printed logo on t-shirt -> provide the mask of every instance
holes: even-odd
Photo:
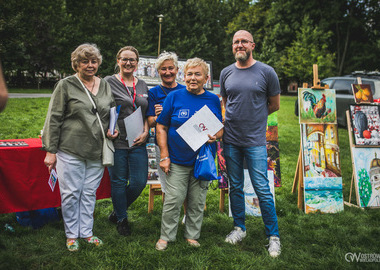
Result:
[[[189,109],[181,109],[179,112],[178,118],[189,118]]]
[[[139,97],[148,98],[148,95],[146,94],[138,94]]]

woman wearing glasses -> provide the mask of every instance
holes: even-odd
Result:
[[[135,77],[133,73],[137,69],[139,58],[139,54],[136,48],[131,46],[127,46],[120,49],[116,57],[118,73],[108,76],[104,79],[109,83],[117,105],[121,105],[119,116],[117,121],[120,131],[120,137],[114,141],[115,151],[115,155],[114,166],[108,168],[111,181],[111,193],[114,210],[111,214],[109,218],[111,222],[117,223],[117,230],[120,234],[125,236],[130,234],[130,227],[128,222],[127,209],[138,197],[146,186],[148,171],[148,158],[145,143],[147,139],[149,130],[147,121],[145,115],[148,104],[148,87],[144,81]],[[128,141],[124,120],[128,116],[140,107],[141,108],[144,124],[144,129],[142,134],[137,137],[134,141]]]

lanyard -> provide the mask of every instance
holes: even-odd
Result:
[[[133,97],[132,99],[132,94],[131,94],[129,89],[126,85],[121,75],[122,74],[119,74],[120,78],[120,79],[122,83],[125,87],[127,91],[127,92],[131,98],[132,100],[133,110],[137,109],[136,108],[135,100],[136,98],[136,90],[135,83],[135,79],[133,76]]]

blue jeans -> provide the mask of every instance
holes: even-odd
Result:
[[[116,149],[114,156],[114,166],[108,167],[111,183],[111,193],[113,205],[118,221],[120,221],[127,217],[127,209],[138,197],[142,192],[146,185],[148,173],[148,159],[146,147],[145,145],[141,146],[137,146],[130,149]]]
[[[232,215],[234,219],[234,226],[241,227],[245,232],[245,204],[243,188],[244,188],[244,171],[243,164],[245,158],[251,181],[259,200],[259,204],[261,211],[267,237],[274,236],[279,236],[277,217],[272,193],[270,192],[269,181],[267,175],[267,153],[266,146],[244,147],[240,147],[225,143],[224,144],[224,152],[230,183],[230,188],[229,193]]]

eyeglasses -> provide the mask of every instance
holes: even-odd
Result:
[[[233,46],[238,46],[240,42],[243,46],[247,46],[249,42],[250,43],[254,43],[255,42],[248,40],[245,39],[241,40],[237,40],[233,42]]]
[[[123,63],[127,63],[128,61],[132,64],[136,63],[137,61],[137,59],[133,58],[119,58]]]

